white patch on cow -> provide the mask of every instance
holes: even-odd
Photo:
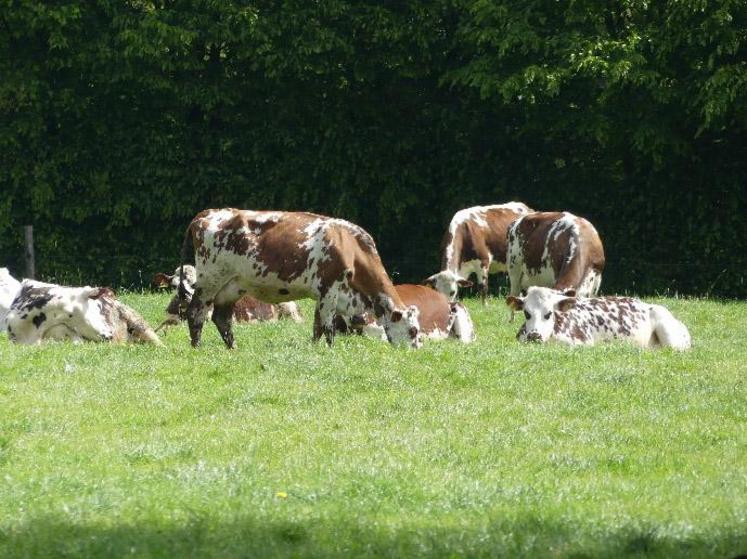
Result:
[[[581,297],[592,297],[597,294],[601,285],[602,275],[593,269],[589,269],[577,291],[577,295]]]
[[[21,283],[11,276],[7,268],[0,268],[0,331],[5,332],[6,328],[6,318],[12,303],[21,288]]]
[[[449,335],[454,337],[466,344],[474,341],[476,337],[475,332],[474,325],[470,316],[466,308],[460,303],[454,303],[452,309],[451,318],[452,322],[450,326]]]

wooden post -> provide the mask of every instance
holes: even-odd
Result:
[[[30,279],[35,279],[35,259],[33,235],[33,225],[24,225],[25,243],[25,253],[26,277]]]

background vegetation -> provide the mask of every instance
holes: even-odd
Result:
[[[0,336],[0,554],[1,558],[110,557],[561,557],[734,558],[747,552],[747,392],[744,364],[747,357],[746,303],[660,299],[689,326],[695,343],[691,352],[645,351],[621,343],[585,348],[517,344],[505,305],[467,300],[479,338],[469,347],[452,341],[432,342],[417,351],[397,350],[382,342],[358,337],[338,338],[332,348],[310,342],[312,303],[303,301],[307,322],[236,326],[238,350],[226,351],[213,325],[206,326],[203,348],[190,350],[186,326],[167,331],[164,348],[102,344],[17,346]],[[161,321],[168,294],[122,296],[153,325]]]
[[[747,214],[747,3],[741,0],[598,1],[512,0],[417,0],[389,2],[342,0],[256,0],[66,1],[0,0],[0,261],[20,273],[22,223],[35,225],[40,275],[73,282],[137,285],[154,270],[174,267],[185,225],[199,209],[223,206],[312,210],[357,221],[372,233],[395,280],[418,280],[437,269],[439,240],[453,211],[470,205],[519,199],[538,209],[569,209],[596,222],[608,249],[607,291],[664,291],[745,296]]]

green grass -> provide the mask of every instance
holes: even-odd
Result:
[[[686,557],[730,557],[747,552],[747,303],[662,299],[690,328],[695,344],[691,352],[644,351],[622,344],[573,349],[558,345],[524,346],[513,339],[520,323],[508,324],[506,307],[495,298],[485,310],[477,301],[467,301],[478,330],[477,343],[431,342],[417,352],[358,337],[338,338],[333,348],[310,343],[311,304],[304,304],[307,322],[238,326],[236,351],[225,350],[213,326],[207,325],[202,348],[191,350],[185,326],[168,331],[165,347],[52,344],[41,347],[14,346],[0,339],[0,557],[357,557],[361,556]],[[125,295],[123,299],[156,325],[168,300],[164,295]]]

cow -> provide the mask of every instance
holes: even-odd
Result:
[[[431,339],[455,338],[466,344],[475,340],[474,326],[467,310],[461,303],[451,302],[442,294],[427,286],[410,284],[402,284],[394,286],[405,305],[413,305],[419,309],[419,320],[422,336]],[[370,312],[352,317],[338,316],[336,320],[336,328],[339,332],[346,333],[352,332],[376,338],[386,339],[383,327],[378,324],[374,316]]]
[[[518,218],[532,211],[526,204],[518,202],[510,202],[504,204],[472,207],[460,210],[454,215],[442,240],[441,247],[442,260],[441,271],[427,278],[424,282],[446,296],[452,301],[456,301],[459,287],[468,287],[473,284],[468,278],[474,272],[479,286],[483,304],[485,304],[488,291],[488,275],[506,271],[507,233],[510,225]]]
[[[300,309],[295,301],[276,304],[265,303],[253,297],[246,295],[233,304],[233,319],[239,322],[272,321],[286,318],[298,323],[303,320]],[[178,294],[174,295],[166,309],[166,318],[155,330],[156,332],[168,326],[177,325],[181,320],[184,310],[191,300],[197,275],[194,266],[184,264],[184,286],[185,296],[182,302]],[[158,288],[171,290],[178,287],[181,267],[177,267],[173,275],[158,273],[154,275],[152,285]],[[208,309],[208,316],[212,316],[212,309]]]
[[[563,291],[533,286],[528,289],[525,297],[509,296],[506,301],[513,311],[524,311],[525,321],[517,334],[517,340],[524,342],[546,342],[553,339],[569,345],[591,345],[601,341],[620,339],[628,340],[643,348],[670,347],[676,350],[685,350],[691,347],[691,337],[685,325],[674,317],[670,311],[663,306],[651,304],[629,297],[609,297],[587,298],[577,297],[575,290],[570,289]]]
[[[36,344],[49,340],[133,342],[144,342],[159,346],[163,345],[155,333],[139,314],[119,301],[111,289],[104,287],[66,287],[26,279],[21,284],[20,289],[11,306],[7,319],[7,330],[10,341],[25,344]]]
[[[351,316],[371,309],[383,325],[389,342],[395,344],[407,343],[412,347],[420,347],[417,308],[404,306],[382,264],[374,242],[370,235],[360,227],[347,221],[306,212],[256,211],[226,208],[206,210],[197,214],[187,229],[182,250],[182,265],[187,260],[191,246],[194,252],[197,275],[193,296],[187,310],[191,342],[195,348],[200,344],[201,332],[208,306],[213,305],[212,319],[229,349],[235,346],[232,330],[232,309],[235,302],[246,293],[266,302],[278,303],[307,297],[317,300],[312,339],[319,340],[323,334],[328,344],[333,344],[335,331],[334,324],[336,314]],[[179,289],[180,297],[187,295],[183,280]]]
[[[6,326],[6,317],[10,309],[11,303],[20,289],[21,284],[16,279],[12,277],[7,268],[0,268],[0,331],[5,332]]]
[[[582,297],[597,295],[601,283],[605,260],[602,242],[594,226],[587,220],[567,212],[535,212],[519,218],[509,227],[507,239],[508,245],[507,264],[510,287],[509,294],[514,297],[529,286],[540,286],[560,290],[573,289]]]

